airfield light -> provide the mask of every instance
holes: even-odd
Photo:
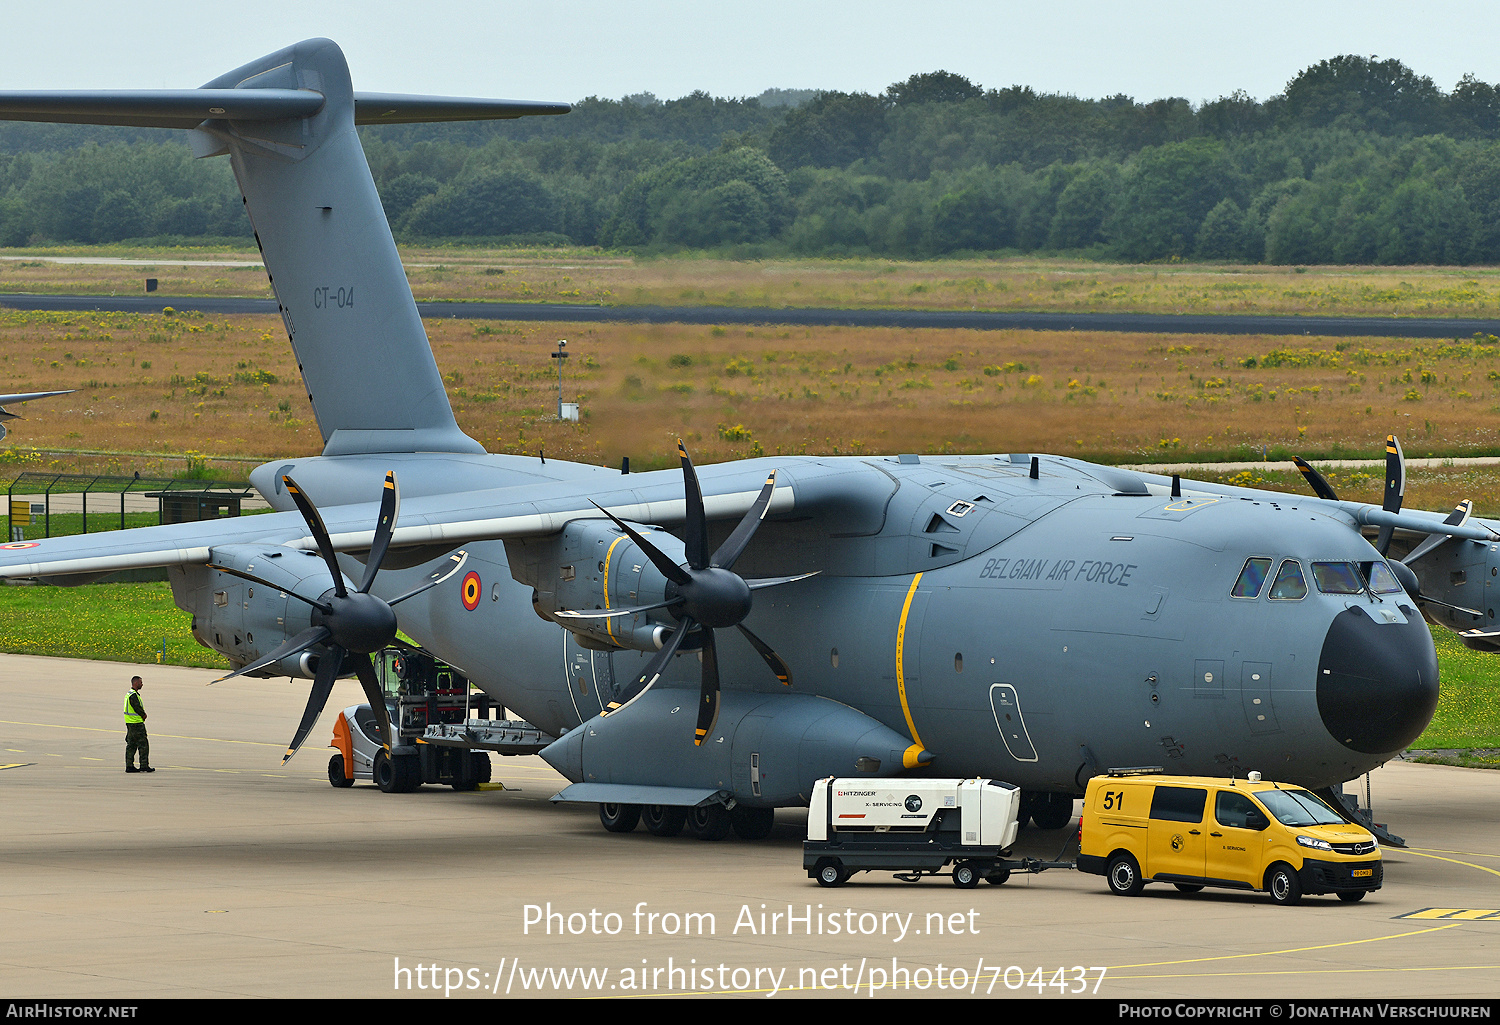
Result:
[[[563,379],[563,362],[567,357],[566,349],[567,340],[558,340],[558,350],[550,356],[558,362],[558,418],[562,421],[564,413],[562,397]]]

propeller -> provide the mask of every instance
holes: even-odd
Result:
[[[1479,618],[1483,615],[1476,610],[1450,604],[1421,593],[1415,572],[1411,568],[1412,564],[1452,538],[1451,534],[1438,533],[1430,535],[1417,545],[1400,561],[1391,563],[1392,569],[1403,588],[1418,603],[1436,605]],[[1384,479],[1382,510],[1391,513],[1399,513],[1402,507],[1407,479],[1402,448],[1396,435],[1388,435],[1386,442],[1386,463]],[[1294,457],[1294,463],[1317,495],[1324,500],[1338,500],[1338,496],[1327,480],[1301,457]],[[1462,526],[1472,514],[1473,502],[1466,499],[1458,504],[1443,522],[1448,526]],[[1387,525],[1379,528],[1374,546],[1383,557],[1388,554],[1395,527]]]
[[[601,506],[595,505],[641,549],[668,581],[664,601],[630,608],[581,612],[563,611],[556,614],[559,619],[611,618],[667,608],[680,624],[637,677],[601,714],[608,717],[636,700],[661,678],[669,661],[692,636],[701,649],[702,679],[694,743],[700,747],[715,728],[720,706],[720,682],[714,630],[734,626],[740,631],[783,685],[791,686],[792,670],[777,652],[742,624],[752,607],[751,592],[811,577],[816,573],[747,580],[732,570],[763,520],[775,489],[776,471],[771,472],[757,498],[731,534],[710,557],[707,548],[707,521],[700,484],[684,444],[678,441],[687,507],[684,528],[685,567],[676,562],[636,530]]]
[[[315,600],[290,590],[285,593],[313,607],[310,628],[285,641],[272,651],[215,683],[250,673],[319,645],[324,646],[303,716],[281,764],[291,759],[311,732],[337,678],[352,667],[378,720],[383,742],[390,748],[391,728],[384,697],[369,654],[394,642],[398,623],[392,607],[448,579],[464,565],[468,553],[459,550],[448,557],[447,563],[418,585],[388,601],[369,593],[389,546],[399,508],[399,493],[394,472],[387,472],[373,541],[361,584],[353,593],[347,589],[326,527],[315,506],[289,476],[283,476],[284,485],[305,520],[332,577],[332,588]],[[233,568],[212,564],[209,568],[283,591],[282,586]]]

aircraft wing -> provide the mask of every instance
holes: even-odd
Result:
[[[686,517],[680,475],[671,470],[618,477],[619,487],[605,488],[570,480],[502,489],[424,496],[404,501],[391,540],[391,548],[439,546],[450,549],[475,541],[547,535],[578,518],[603,518],[592,499],[626,520],[669,525]],[[0,544],[0,579],[41,577],[60,583],[76,583],[121,570],[208,563],[214,546],[234,544],[261,544],[314,551],[318,548],[300,514],[293,511]],[[758,496],[766,471],[735,468],[705,486],[704,505],[710,519],[743,517]],[[335,551],[360,553],[372,547],[379,510],[377,503],[319,507]],[[768,512],[788,512],[795,506],[793,487],[777,487]],[[316,488],[308,489],[316,505]]]
[[[20,414],[11,411],[3,407],[8,405],[43,398],[73,393],[73,389],[67,390],[35,392],[0,395],[0,422],[21,418]]]

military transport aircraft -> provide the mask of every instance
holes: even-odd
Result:
[[[193,614],[194,634],[241,672],[311,678],[313,693],[288,755],[305,739],[337,676],[357,673],[375,709],[385,710],[369,657],[401,630],[556,740],[543,756],[573,782],[567,797],[600,803],[607,826],[632,828],[643,805],[652,831],[668,832],[684,811],[757,834],[775,806],[804,804],[814,779],[923,772],[1001,777],[1026,788],[1038,825],[1062,826],[1088,777],[1113,766],[1163,765],[1179,773],[1224,774],[1252,769],[1310,786],[1336,785],[1386,761],[1422,732],[1438,700],[1437,658],[1419,607],[1440,609],[1451,625],[1489,627],[1500,535],[1485,522],[1400,510],[1398,486],[1383,508],[1321,498],[1194,484],[1044,454],[762,458],[695,469],[680,447],[680,469],[626,475],[596,466],[487,453],[457,427],[355,131],[356,124],[565,113],[566,105],[354,93],[342,52],[329,40],[307,40],[189,91],[0,94],[0,118],[183,127],[197,156],[229,155],[326,445],[320,455],[262,465],[251,478],[279,513],[0,545],[0,575],[77,584],[120,569],[167,565],[177,604]],[[1411,566],[1385,559],[1393,538]]]
[[[0,395],[0,440],[4,439],[8,432],[6,425],[10,420],[25,419],[21,414],[11,411],[7,406],[43,398],[73,393],[69,390],[22,393]]]

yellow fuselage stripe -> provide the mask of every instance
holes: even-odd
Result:
[[[908,704],[904,678],[904,636],[909,612],[922,575],[919,571],[914,577],[905,599],[898,627],[896,646],[896,675],[900,702],[911,739],[918,745],[923,744],[916,730]]]
[[[609,582],[609,574],[611,563],[611,557],[614,549],[621,541],[626,540],[626,536],[622,535],[613,542],[607,550],[603,580],[604,604],[606,610],[610,609],[610,602],[608,590]],[[615,640],[612,630],[612,619],[605,619],[605,623],[607,632],[611,639]]]

